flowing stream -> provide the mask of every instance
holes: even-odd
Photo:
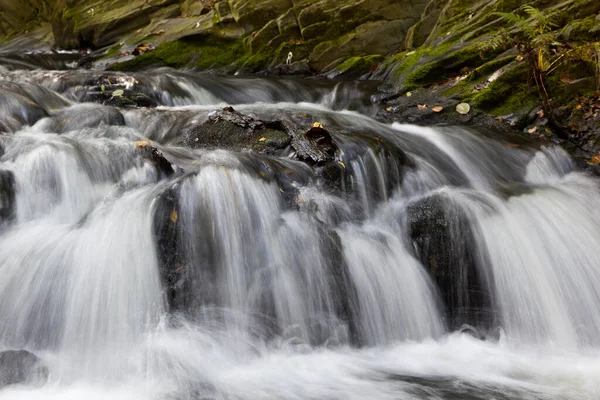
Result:
[[[0,349],[26,349],[38,355],[49,369],[48,381],[9,386],[0,390],[0,399],[416,399],[598,399],[600,390],[600,181],[577,169],[561,147],[512,142],[493,132],[455,127],[424,127],[376,122],[369,98],[370,88],[366,84],[212,76],[164,70],[115,77],[122,83],[142,79],[159,103],[159,108],[117,108],[85,102],[86,82],[102,73],[90,71],[20,70],[21,64],[0,70],[0,254]],[[309,128],[317,120],[330,131],[337,148],[338,177],[327,179],[318,165],[299,161],[291,149],[276,155],[185,147],[179,139],[225,105],[263,120],[280,120]],[[166,174],[136,148],[136,141],[150,140],[174,164],[175,174]],[[14,181],[14,199],[1,191],[9,173]]]

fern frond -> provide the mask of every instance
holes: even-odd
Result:
[[[524,25],[526,23],[526,19],[519,15],[514,13],[500,12],[495,12],[490,15],[493,15],[499,17],[506,22],[512,24],[520,26]]]

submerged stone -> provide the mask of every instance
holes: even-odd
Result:
[[[46,381],[48,377],[48,369],[37,356],[32,353],[25,350],[7,350],[0,353],[0,389],[9,385],[27,383],[42,383]]]

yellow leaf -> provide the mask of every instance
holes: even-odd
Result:
[[[263,142],[267,140],[266,139],[265,137],[261,137],[259,140],[259,142]]]
[[[596,165],[600,164],[600,154],[596,154],[591,158],[589,163],[592,164]]]
[[[536,126],[532,127],[532,128],[528,130],[528,133],[532,134],[536,132],[537,130],[537,126]]]
[[[312,127],[315,128],[323,128],[323,126],[320,122],[316,122],[314,123],[313,123]]]
[[[141,140],[143,141],[135,141],[136,149],[140,149],[150,145],[150,141],[146,140]]]
[[[433,107],[432,110],[433,111],[437,113],[441,112],[443,109],[443,107],[438,105],[438,106]]]
[[[392,107],[388,107],[387,106],[386,111],[390,112],[388,111],[392,111]]]
[[[176,210],[173,210],[170,215],[170,218],[172,222],[176,222],[178,218],[178,214]]]
[[[339,166],[340,165],[345,169],[346,168],[345,164],[341,161],[338,161]]]
[[[521,61],[525,58],[521,55],[518,55],[516,58],[517,61]]]
[[[423,109],[427,109],[427,105],[425,104],[419,104],[418,103],[417,108],[422,110]]]

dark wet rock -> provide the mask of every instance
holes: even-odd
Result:
[[[183,256],[183,252],[180,246],[179,226],[181,222],[179,220],[179,203],[177,195],[177,190],[174,188],[169,188],[156,199],[156,206],[154,214],[154,230],[160,274],[165,294],[166,301],[171,311],[176,311],[180,309],[182,305],[177,288],[181,285],[180,280],[182,271],[186,263]]]
[[[16,186],[13,172],[4,170],[0,170],[0,222],[7,221],[14,217],[16,203]]]
[[[137,141],[136,144],[136,149],[141,152],[144,157],[152,162],[156,167],[160,174],[164,175],[166,177],[173,175],[174,171],[173,165],[165,157],[159,150],[148,141]]]
[[[0,389],[9,385],[27,383],[42,383],[46,381],[48,377],[48,369],[37,356],[30,352],[23,350],[7,350],[0,353]]]
[[[313,72],[309,65],[307,61],[299,61],[288,64],[279,64],[262,69],[257,71],[257,75],[278,76],[311,76]]]
[[[102,88],[99,90],[95,88],[85,94],[81,101],[88,102],[93,102],[111,106],[124,108],[141,107],[156,107],[158,104],[156,99],[139,90],[120,89],[112,87]]]
[[[301,133],[297,128],[291,128],[292,140],[291,144],[300,159],[309,162],[320,164],[334,160],[338,148],[329,132],[321,126],[316,125]]]
[[[45,109],[30,98],[25,94],[19,92],[21,91],[14,90],[16,85],[9,87],[5,84],[0,84],[0,132],[11,133],[16,131],[25,125],[31,125],[48,115]]]
[[[447,321],[450,328],[454,330],[465,324],[487,329],[494,318],[491,314],[491,301],[482,276],[478,268],[480,257],[475,246],[474,233],[461,209],[452,205],[449,200],[440,195],[425,198],[407,207],[407,227],[417,257],[427,270],[438,288],[446,309]]]
[[[55,113],[45,122],[44,129],[47,132],[62,133],[84,128],[91,128],[101,126],[121,126],[125,125],[125,119],[119,110],[115,107],[92,105],[80,105],[61,110]]]
[[[156,107],[159,103],[154,90],[131,76],[103,74],[105,75],[93,76],[85,81],[83,84],[89,87],[79,101],[84,102],[93,102],[111,106],[126,108],[139,107]]]
[[[240,113],[229,107],[209,114],[208,120],[193,128],[183,139],[183,144],[193,148],[218,148],[234,150],[240,150],[244,149],[266,154],[277,154],[287,147],[290,142],[290,137],[284,125],[277,121],[262,121]]]

